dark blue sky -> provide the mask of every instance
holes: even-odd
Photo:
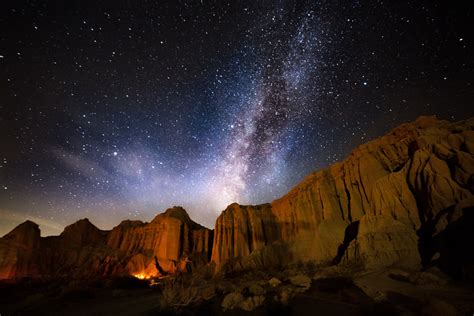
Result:
[[[423,115],[436,115],[444,119],[459,120],[472,116],[473,78],[472,8],[458,3],[423,1],[396,3],[377,1],[317,1],[310,4],[288,1],[210,2],[206,1],[152,2],[16,1],[6,1],[0,7],[0,93],[1,101],[0,236],[28,218],[40,223],[43,234],[57,234],[67,224],[86,216],[102,228],[111,228],[126,218],[148,220],[171,205],[183,205],[195,220],[211,228],[221,210],[231,203],[260,203],[270,201],[282,195],[309,173],[342,159],[357,145],[384,134],[397,125]]]

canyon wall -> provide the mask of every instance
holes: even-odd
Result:
[[[466,212],[472,212],[474,187],[474,119],[456,123],[441,121],[433,117],[421,117],[414,122],[401,125],[386,135],[356,148],[347,159],[310,175],[283,197],[263,206],[241,206],[234,204],[228,207],[216,221],[212,260],[219,266],[230,261],[234,268],[251,268],[265,261],[285,260],[290,262],[314,260],[318,262],[337,263],[341,262],[363,264],[367,269],[393,265],[415,268],[428,264],[434,259],[438,260],[440,255],[435,237],[448,227],[463,218]],[[287,252],[286,256],[281,256],[280,251]]]
[[[436,264],[455,274],[465,273],[466,267],[474,264],[473,255],[461,245],[474,238],[474,119],[454,123],[438,120],[434,117],[421,117],[414,122],[401,125],[382,137],[357,147],[345,160],[308,176],[287,194],[271,203],[257,206],[232,204],[217,218],[214,232],[192,221],[184,209],[176,207],[156,216],[149,224],[138,221],[124,221],[110,231],[101,231],[87,220],[81,220],[67,227],[60,236],[41,238],[38,226],[30,221],[25,222],[0,239],[0,279],[28,276],[107,276],[133,274],[141,277],[171,273],[211,262],[219,270],[236,270],[275,266],[302,261],[333,264],[356,264],[372,269],[394,266],[417,268]]]
[[[190,269],[194,266],[207,263],[210,258],[212,242],[212,231],[192,221],[184,209],[176,206],[158,215],[149,224],[138,221],[124,221],[110,231],[102,231],[85,219],[68,226],[60,236],[40,237],[39,226],[28,220],[0,239],[0,279],[28,277],[56,277],[60,276],[75,277],[102,277],[134,274],[140,277],[155,276]]]

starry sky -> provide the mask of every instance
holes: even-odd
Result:
[[[455,1],[234,1],[23,1],[1,1],[0,15],[0,236],[28,218],[37,222],[44,235],[59,234],[66,225],[86,216],[101,229],[110,229],[126,218],[149,221],[158,213],[173,205],[183,205],[195,221],[212,228],[218,215],[230,203],[254,204],[268,202],[283,195],[309,173],[341,160],[357,145],[384,134],[401,123],[413,120],[420,115],[433,115],[450,120],[460,120],[473,116],[473,7]]]

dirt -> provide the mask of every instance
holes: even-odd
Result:
[[[474,298],[472,288],[459,286],[431,287],[415,286],[406,282],[392,279],[385,274],[370,274],[359,277],[355,282],[347,278],[329,278],[313,280],[309,290],[297,293],[287,304],[280,303],[278,296],[283,286],[291,286],[284,280],[281,286],[275,288],[267,286],[264,304],[249,313],[237,308],[224,312],[220,306],[225,293],[219,293],[213,298],[198,305],[185,307],[178,312],[160,311],[160,298],[161,292],[159,288],[150,288],[139,282],[90,282],[86,284],[61,281],[41,283],[31,281],[18,284],[0,284],[0,315],[7,315],[122,315],[226,315],[295,315],[299,316],[310,315],[381,315],[385,316],[407,314],[417,315],[422,313],[425,305],[430,304],[429,298],[442,298],[448,306],[453,305],[460,314],[472,313]],[[225,280],[229,282],[238,283],[238,280]]]

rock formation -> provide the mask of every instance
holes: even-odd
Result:
[[[230,205],[216,221],[212,260],[218,265],[231,261],[234,268],[252,267],[272,260],[333,262],[337,264],[341,261],[363,263],[368,269],[392,265],[411,267],[430,264],[435,253],[441,251],[435,237],[472,212],[474,204],[474,119],[456,123],[441,121],[433,117],[420,117],[416,122],[401,125],[386,135],[356,148],[346,160],[310,175],[283,197],[267,205],[249,206]],[[281,256],[280,251],[286,252],[286,256]]]
[[[0,239],[0,279],[7,279],[14,278],[18,276],[32,275],[36,275],[40,272],[36,258],[37,259],[39,255],[41,238],[38,225],[30,221],[25,221],[6,235]]]
[[[207,263],[211,254],[212,238],[212,231],[192,221],[184,209],[180,207],[174,207],[161,214],[157,215],[149,224],[143,224],[136,222],[124,221],[110,232],[107,237],[107,245],[113,249],[119,249],[122,255],[128,259],[127,270],[136,273],[144,273],[148,275],[154,275],[158,273],[155,262],[158,261],[158,265],[166,271],[173,273],[180,267],[184,269],[185,267],[179,264],[181,260],[188,259],[195,263]]]
[[[191,268],[186,266],[207,263],[210,257],[212,242],[212,231],[192,221],[184,209],[180,207],[174,207],[159,215],[150,223],[144,223],[140,221],[124,221],[110,231],[101,231],[86,219],[84,219],[66,227],[61,235],[41,238],[38,226],[32,222],[28,221],[20,225],[11,232],[0,239],[0,279],[31,277],[68,276],[73,277],[111,276],[134,274],[141,277],[156,275],[162,273],[173,273],[180,269]]]
[[[100,231],[86,219],[68,226],[60,236],[41,238],[37,224],[27,221],[0,239],[0,279],[26,276],[67,275],[74,276],[136,274],[142,276],[169,273],[188,269],[190,265],[212,262],[220,269],[234,270],[306,261],[334,264],[345,263],[362,265],[369,269],[390,266],[417,268],[421,266],[437,265],[448,272],[462,276],[473,272],[474,255],[462,246],[464,240],[472,240],[474,232],[474,119],[455,123],[438,120],[434,117],[421,117],[414,122],[401,125],[384,136],[356,148],[347,159],[310,175],[287,194],[269,204],[250,206],[232,204],[217,218],[214,232],[193,222],[182,208],[175,207],[157,216],[149,224],[138,221],[124,221],[110,231]]]

